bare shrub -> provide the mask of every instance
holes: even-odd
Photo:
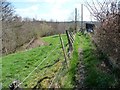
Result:
[[[2,52],[3,54],[7,54],[15,51],[16,46],[16,42],[14,41],[16,41],[15,34],[11,28],[7,27],[6,29],[5,27],[3,31],[2,29]],[[3,28],[5,24],[6,23],[3,23]]]

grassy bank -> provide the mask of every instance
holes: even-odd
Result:
[[[85,78],[85,83],[84,81],[85,87],[94,88],[106,88],[113,87],[117,85],[117,82],[116,82],[114,74],[112,74],[112,71],[111,73],[109,69],[108,71],[107,65],[106,67],[104,63],[103,65],[103,60],[105,59],[104,56],[100,55],[99,54],[99,53],[94,45],[91,41],[90,37],[87,35],[83,35],[80,33],[78,34],[76,34],[76,38],[74,44],[74,49],[72,58],[69,61],[69,65],[70,65],[68,69],[68,71],[66,75],[63,80],[64,84],[63,82],[63,87],[66,88],[74,88],[75,86],[75,77],[77,65],[79,61],[79,57],[78,54],[79,56],[78,48],[81,48],[83,52],[83,61],[85,68],[85,73],[86,71]]]
[[[63,60],[63,55],[58,35],[53,35],[55,36],[51,36],[42,38],[44,41],[48,43],[48,45],[39,47],[26,51],[18,52],[19,53],[10,54],[6,56],[2,57],[2,78],[3,88],[8,88],[8,86],[11,82],[15,80],[19,80],[21,82],[28,76],[31,71],[35,69],[35,67],[39,66],[27,79],[23,82],[22,87],[27,87],[29,88],[34,87],[38,80],[45,76],[53,76],[57,71],[60,66],[61,68],[61,63]],[[57,61],[58,60],[60,61],[53,65],[53,67],[45,68],[44,67],[48,65],[50,65]],[[65,35],[62,35],[63,40],[64,38],[64,43],[67,43],[66,39],[67,40]],[[40,65],[39,65],[42,62],[44,62]],[[43,86],[46,87],[47,87],[47,85]],[[46,59],[45,61],[42,60]],[[59,46],[58,47],[58,48],[55,47]],[[47,59],[47,56],[49,57]],[[49,81],[45,82],[48,83],[48,82]],[[53,51],[52,53],[50,52]]]
[[[63,87],[66,88],[74,88],[75,80],[75,76],[76,72],[77,64],[79,60],[77,59],[79,59],[78,56],[79,58],[78,53],[79,44],[79,40],[80,36],[79,38],[78,34],[76,34],[74,44],[73,43],[74,50],[72,54],[71,60],[70,58],[69,61],[69,66],[68,71],[64,79],[64,83]]]
[[[114,75],[111,73],[110,72],[103,62],[104,58],[104,56],[100,55],[99,56],[99,51],[98,53],[96,48],[91,41],[89,36],[81,35],[80,38],[80,42],[81,42],[80,46],[83,50],[83,54],[84,62],[86,73],[85,85],[86,87],[95,88],[103,88],[114,87],[116,85],[116,81]]]

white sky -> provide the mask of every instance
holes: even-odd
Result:
[[[41,19],[48,20],[48,21],[52,19],[52,20],[57,21],[55,20],[60,21],[74,20],[74,9],[77,8],[78,10],[79,17],[78,18],[80,21],[81,15],[80,17],[81,13],[81,4],[85,4],[84,3],[85,0],[7,0],[10,1],[12,3],[15,8],[16,12],[16,14],[18,14],[20,16],[24,17],[35,18],[40,20]],[[84,14],[83,20],[85,21],[89,21],[93,18],[90,15],[90,14],[86,7],[84,5],[83,10],[83,16]],[[89,1],[91,0],[87,0]]]

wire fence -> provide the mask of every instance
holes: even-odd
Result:
[[[59,35],[62,48],[61,50],[63,50],[64,60],[65,61],[61,61],[61,65],[62,64],[59,68],[54,76],[51,77],[54,79],[51,79],[51,82],[48,86],[48,88],[50,88],[62,77],[60,75],[63,71],[63,69],[68,69],[66,68],[65,68],[67,64],[66,61],[66,60],[69,61],[65,58],[67,58],[71,55],[68,54],[71,53],[73,51],[73,47],[74,39],[73,33],[67,30],[66,29],[66,33],[68,42],[68,52],[64,50],[66,50],[66,46],[65,48],[64,43],[62,37]],[[21,83],[15,85],[15,87],[11,90],[15,90],[17,88],[21,88],[19,86],[23,84],[24,84],[25,81],[30,77],[33,72],[35,72],[35,70],[38,70],[36,69],[41,70],[45,68],[46,68],[47,71],[47,68],[46,67],[50,66],[54,67],[52,65],[44,66],[44,68],[37,68],[45,62],[48,62],[46,60],[50,57],[55,50],[60,46],[60,44],[58,45],[48,54],[46,58],[44,58],[41,62],[39,61],[35,63],[35,66],[38,62],[39,63],[26,77],[21,81],[23,82],[19,82]],[[43,75],[47,72],[45,72],[40,75]]]
[[[62,74],[63,71],[63,69],[68,69],[67,66],[69,66],[69,65],[67,65],[68,63],[66,63],[68,60],[69,57],[71,56],[69,54],[72,54],[72,51],[73,51],[74,35],[73,32],[69,31],[69,30],[66,30],[67,41],[68,40],[68,52],[65,51],[65,47],[64,47],[63,39],[62,39],[61,35],[59,35],[61,43],[63,49],[62,50],[63,50],[64,57],[65,61],[63,62],[63,65],[59,69],[58,73],[54,77],[51,83],[48,88],[51,88],[51,87],[53,88],[52,86],[54,83],[57,83],[58,81],[61,78],[61,75],[60,74]],[[59,86],[54,86],[55,88],[59,88]],[[68,53],[68,55],[66,56],[66,54]],[[66,60],[67,59],[67,61]],[[64,71],[65,72],[65,70]],[[60,76],[58,77],[58,76]],[[65,64],[64,64],[65,63]],[[66,67],[66,68],[65,67]]]
[[[22,84],[23,84],[26,79],[29,78],[32,73],[42,64],[43,64],[43,61],[44,63],[46,59],[60,46],[58,44],[55,49],[54,49],[48,54],[46,58],[41,61],[37,66],[38,67],[36,67],[27,75],[28,76],[24,78],[23,81],[16,86],[15,87],[13,90],[14,90]]]

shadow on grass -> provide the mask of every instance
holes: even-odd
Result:
[[[101,65],[101,62],[105,60],[106,60],[106,56],[101,54],[99,56],[98,54],[100,53],[96,53],[96,51],[90,48],[86,49],[83,51],[84,58],[83,56],[84,60],[85,68],[86,72],[85,85],[86,87],[95,89],[96,88],[103,88],[116,87],[117,83],[115,79],[115,78],[114,74],[111,74],[107,72],[103,72],[100,67],[97,66]],[[101,59],[103,60],[100,60]]]

